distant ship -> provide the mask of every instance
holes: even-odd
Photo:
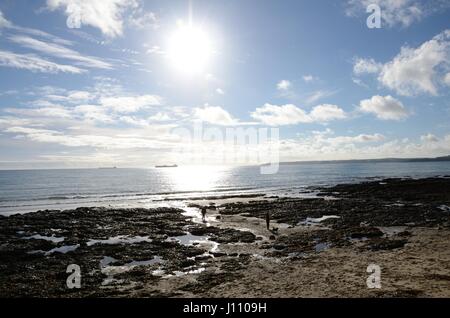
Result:
[[[117,169],[117,167],[115,166],[111,167],[100,167],[97,169]]]
[[[179,167],[175,164],[171,165],[156,165],[155,168],[172,168]]]

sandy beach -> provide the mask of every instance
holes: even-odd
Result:
[[[60,211],[44,211],[0,217],[0,297],[296,297],[450,297],[450,177],[422,179],[391,179],[311,189],[319,194],[310,198],[295,198],[259,196],[232,198],[209,198],[205,200],[186,200],[186,208],[120,209],[89,207]],[[68,288],[66,282],[69,275],[66,271],[70,264],[79,265],[81,272],[81,288]],[[370,274],[366,269],[372,263],[381,268],[381,288],[368,288],[366,281]],[[207,206],[206,222],[202,221],[200,209]],[[266,227],[266,212],[271,216],[270,232]]]

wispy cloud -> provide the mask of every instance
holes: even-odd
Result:
[[[6,19],[3,15],[2,11],[0,11],[0,29],[3,28],[7,28],[12,26],[11,22]]]
[[[313,104],[317,102],[322,99],[335,95],[338,91],[336,90],[318,90],[311,93],[307,96],[305,101],[306,101],[307,104]]]
[[[56,43],[69,46],[73,44],[73,42],[53,35],[48,33],[41,30],[31,28],[23,27],[16,25],[10,21],[5,18],[1,10],[0,13],[0,29],[2,28],[6,28],[15,31],[19,33],[23,33],[43,38],[50,40]]]
[[[348,116],[346,114],[342,109],[335,105],[327,104],[319,105],[315,107],[308,113],[304,110],[292,104],[283,105],[279,106],[266,103],[263,107],[257,108],[255,111],[251,113],[251,117],[267,125],[274,126],[293,125],[301,123],[309,123],[318,122],[322,123],[345,118]]]
[[[94,57],[88,56],[83,56],[78,52],[58,44],[41,41],[27,36],[16,35],[8,37],[10,40],[22,46],[42,53],[60,58],[71,60],[77,62],[77,64],[85,67],[105,69],[109,69],[113,68],[111,64]]]
[[[143,148],[147,149],[167,147],[167,143],[155,139],[140,137],[130,137],[117,135],[113,136],[109,135],[85,135],[81,134],[73,135],[68,135],[62,132],[54,130],[43,129],[24,127],[10,127],[5,130],[5,132],[24,136],[33,141],[44,143],[54,143],[69,147],[89,147],[105,149],[136,149]]]
[[[142,108],[161,105],[162,101],[162,97],[155,95],[136,95],[132,96],[123,96],[105,97],[101,97],[99,101],[102,106],[109,108],[118,113],[131,113],[136,112],[142,109]]]
[[[43,59],[34,55],[28,54],[19,54],[7,51],[0,50],[0,65],[13,68],[30,70],[34,72],[53,73],[70,73],[79,74],[85,72],[85,70],[71,65],[60,64]]]

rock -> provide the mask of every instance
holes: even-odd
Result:
[[[282,250],[286,248],[286,245],[284,244],[275,244],[274,243],[273,248],[277,250]]]
[[[189,267],[195,265],[195,260],[190,259],[186,259],[181,262],[180,266],[184,268]]]
[[[212,255],[206,254],[208,255],[200,255],[195,257],[195,260],[202,261],[202,260],[206,260],[212,258]]]
[[[226,253],[222,252],[210,252],[210,254],[211,254],[215,257],[222,257],[227,255]]]
[[[276,240],[276,239],[275,235],[270,235],[269,238],[271,240]]]
[[[357,228],[351,229],[350,237],[353,238],[357,239],[366,237],[367,238],[380,237],[384,235],[384,234],[380,229],[373,227],[361,227]]]
[[[401,248],[407,243],[407,240],[392,240],[388,239],[384,238],[386,239],[378,239],[368,244],[370,249],[374,251],[381,250],[390,250],[394,249]]]

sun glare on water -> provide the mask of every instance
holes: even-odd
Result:
[[[210,63],[213,51],[211,41],[206,31],[200,27],[190,24],[188,25],[179,25],[176,30],[169,39],[169,45],[168,56],[173,67],[184,74],[198,74],[204,72]]]
[[[187,166],[166,170],[164,171],[170,182],[177,191],[210,191],[221,185],[225,176],[227,169],[223,167],[205,166]]]

